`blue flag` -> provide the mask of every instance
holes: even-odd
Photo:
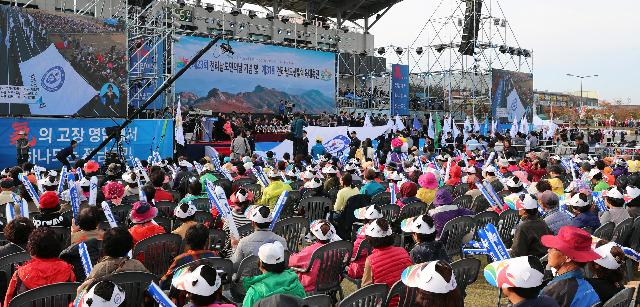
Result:
[[[413,129],[417,130],[421,130],[422,129],[422,125],[420,121],[419,121],[417,117],[414,117],[413,120]]]
[[[489,117],[485,116],[485,120],[483,126],[481,128],[481,134],[486,136],[487,134],[488,136],[489,128],[489,123],[488,118]]]

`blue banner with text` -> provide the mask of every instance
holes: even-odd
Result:
[[[391,111],[392,116],[398,115],[405,116],[409,115],[409,65],[392,64],[392,68]]]

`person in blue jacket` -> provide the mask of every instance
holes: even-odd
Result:
[[[583,270],[587,263],[601,258],[602,257],[591,248],[592,240],[591,235],[585,230],[572,226],[562,226],[557,235],[545,235],[541,237],[541,244],[548,248],[548,264],[555,276],[540,293],[555,299],[559,306],[566,307],[583,307],[592,306],[600,303],[601,301],[597,293],[588,281],[584,278]]]
[[[319,159],[319,156],[323,156],[326,152],[326,150],[322,143],[323,139],[319,137],[317,138],[316,139],[316,143],[311,149],[311,156],[315,159]]]
[[[593,231],[599,227],[600,227],[600,221],[597,215],[592,212],[591,209],[592,205],[588,201],[587,195],[583,193],[574,194],[568,201],[567,204],[569,206],[570,210],[575,216],[572,220],[571,225],[580,228],[587,228]]]
[[[63,149],[56,154],[56,157],[58,161],[62,163],[62,165],[67,167],[67,170],[71,168],[68,158],[70,155],[73,160],[77,159],[76,158],[74,154],[74,149],[75,149],[77,145],[77,141],[76,140],[72,140],[69,146]]]

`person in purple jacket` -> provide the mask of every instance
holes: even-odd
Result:
[[[452,204],[453,202],[453,198],[451,194],[448,190],[444,189],[439,189],[436,193],[434,201],[433,200],[434,209],[429,210],[428,214],[433,218],[438,237],[440,236],[443,228],[448,221],[460,216],[471,215],[475,213],[468,209],[464,208],[460,208],[456,205]]]

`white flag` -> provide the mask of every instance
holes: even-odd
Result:
[[[513,121],[511,128],[510,133],[511,138],[515,138],[519,129],[519,127],[517,117],[515,117],[514,116]]]
[[[529,131],[529,124],[527,119],[525,115],[522,120],[520,124],[520,132],[526,135]]]
[[[429,117],[428,128],[427,135],[432,139],[436,138],[435,137],[435,132],[433,120],[432,114],[431,113]]]
[[[468,132],[472,130],[471,123],[468,116],[467,116],[463,125],[463,137],[465,141],[468,139]]]
[[[178,98],[177,109],[176,107],[175,124],[175,137],[176,143],[177,143],[183,146],[185,145],[184,132],[183,127],[183,123],[181,113],[181,103],[180,98]]]
[[[474,114],[473,121],[473,132],[478,133],[480,132],[480,127],[476,117],[475,116]]]
[[[370,115],[368,114],[366,114],[364,121],[364,125],[362,126],[367,127],[371,127],[373,126],[371,122]]]
[[[443,121],[442,134],[444,136],[446,136],[447,133],[451,132],[451,123],[449,119],[450,119],[450,115],[447,115],[447,117],[445,117]]]
[[[452,134],[455,140],[456,137],[460,135],[460,132],[456,124],[454,123],[456,122],[452,122],[452,127],[453,131]]]
[[[495,136],[495,135],[497,131],[497,121],[494,119],[492,119],[491,130],[491,136]]]
[[[396,129],[400,131],[405,130],[405,128],[406,128],[399,115],[396,115],[395,119],[395,123]]]
[[[30,108],[31,114],[38,115],[49,115],[74,114],[99,93],[87,83],[64,58],[52,43],[46,50],[26,61],[19,64],[23,84],[37,90],[37,103],[30,104]]]

